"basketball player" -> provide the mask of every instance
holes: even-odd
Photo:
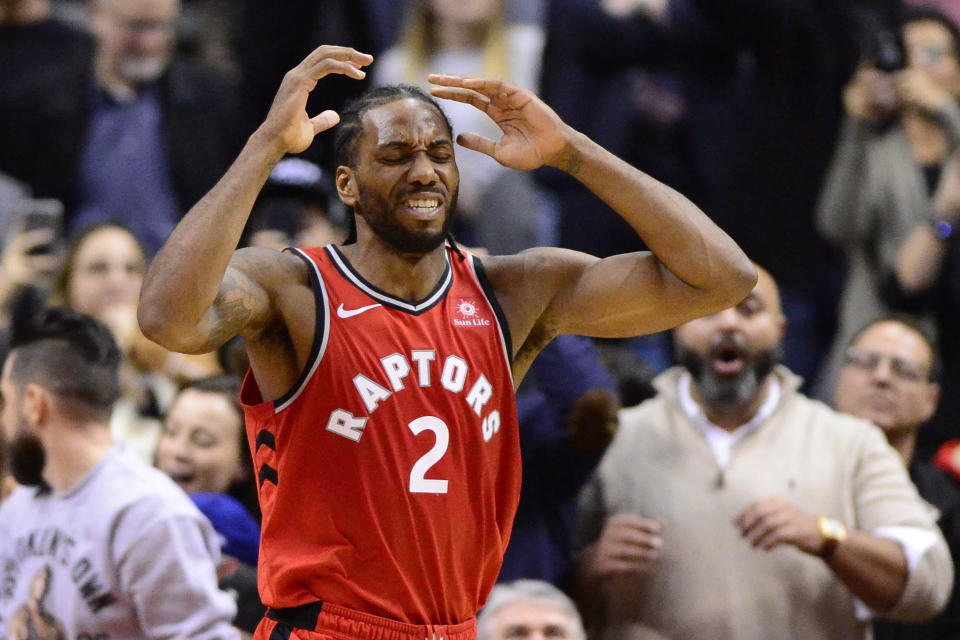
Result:
[[[146,336],[169,348],[193,354],[215,349],[236,333],[244,337],[252,366],[241,391],[264,515],[259,572],[261,597],[270,610],[256,638],[474,639],[476,614],[495,582],[518,503],[520,459],[513,390],[540,349],[555,335],[631,336],[663,329],[734,304],[752,290],[756,271],[737,245],[682,196],[624,163],[569,127],[532,93],[494,80],[431,75],[436,97],[469,103],[487,113],[504,131],[498,143],[464,132],[457,142],[519,170],[551,165],[575,176],[629,222],[652,251],[601,259],[561,249],[539,249],[480,260],[446,242],[459,184],[451,127],[431,97],[409,86],[376,89],[339,114],[328,110],[311,118],[305,112],[307,96],[331,72],[360,80],[373,57],[345,47],[322,46],[286,75],[268,115],[224,177],[181,221],[145,275],[139,318]],[[263,249],[234,250],[254,200],[274,165],[286,154],[306,150],[315,135],[338,124],[336,185],[340,199],[355,211],[356,243],[281,252]]]

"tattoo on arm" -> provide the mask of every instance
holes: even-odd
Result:
[[[210,310],[214,321],[204,346],[206,350],[214,350],[226,342],[244,328],[252,316],[252,312],[249,292],[236,279],[228,274],[225,278]]]

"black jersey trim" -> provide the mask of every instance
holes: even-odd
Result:
[[[276,442],[274,434],[266,429],[261,429],[256,436],[255,445],[255,449],[259,450],[260,446],[266,446],[270,449],[276,451]]]
[[[292,627],[311,631],[316,628],[318,619],[323,607],[323,602],[319,601],[289,608],[277,609],[270,609],[267,613],[267,618]]]
[[[279,621],[269,636],[268,640],[288,640],[292,634],[294,629],[291,625],[280,622]]]
[[[322,360],[327,344],[329,336],[329,305],[327,292],[318,268],[314,261],[299,249],[294,248],[290,251],[301,258],[308,264],[311,284],[314,293],[316,310],[316,322],[313,342],[307,364],[292,389],[274,401],[274,408],[275,414],[281,412],[297,399],[316,370]]]
[[[370,297],[389,307],[414,315],[419,315],[431,309],[441,301],[452,286],[453,275],[448,252],[444,249],[445,268],[434,289],[422,300],[412,303],[396,297],[380,289],[362,277],[350,264],[335,245],[330,244],[325,247],[334,265],[343,277]]]
[[[265,464],[261,466],[258,475],[259,486],[262,487],[265,482],[270,482],[278,486],[278,471],[269,465]]]
[[[512,341],[509,327],[506,316],[497,298],[485,272],[482,262],[478,257],[471,255],[470,259],[472,262],[473,270],[484,293],[495,314],[504,344],[505,351],[508,365],[512,366],[513,362],[513,356]]]

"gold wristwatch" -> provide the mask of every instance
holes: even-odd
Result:
[[[839,520],[825,516],[821,516],[817,518],[817,527],[822,540],[822,545],[818,554],[821,558],[826,559],[830,558],[835,551],[837,546],[847,538],[848,532],[846,526]]]

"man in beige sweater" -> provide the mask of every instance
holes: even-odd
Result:
[[[775,282],[763,271],[755,290],[736,307],[684,324],[674,333],[681,365],[656,379],[659,396],[621,414],[621,429],[583,495],[578,533],[578,583],[582,607],[598,639],[607,640],[650,638],[693,640],[866,639],[872,616],[917,621],[935,616],[951,592],[953,573],[949,553],[936,524],[933,509],[919,498],[899,458],[876,426],[839,413],[798,393],[800,379],[778,364],[784,323]]]

